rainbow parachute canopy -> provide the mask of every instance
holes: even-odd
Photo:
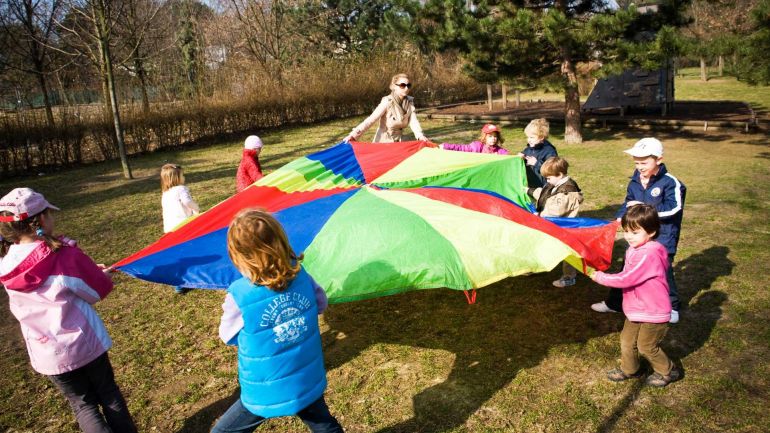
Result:
[[[531,212],[523,162],[519,157],[446,151],[430,147],[424,142],[385,143],[343,143],[288,163],[240,193],[224,201],[115,265],[119,270],[148,281],[191,288],[222,289],[241,277],[228,258],[226,247],[227,226],[238,211],[257,206],[272,212],[285,228],[294,251],[305,253],[304,267],[326,291],[330,302],[346,302],[420,289],[445,288],[464,290],[479,288],[510,276],[551,270],[564,259],[582,271],[609,267],[617,223],[583,218],[541,218]]]

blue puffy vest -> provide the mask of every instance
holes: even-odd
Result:
[[[242,404],[251,412],[264,418],[293,415],[308,406],[322,396],[327,384],[317,314],[317,304],[312,281],[303,268],[284,292],[273,291],[263,286],[255,285],[245,278],[235,281],[228,289],[242,313],[244,326],[238,335],[238,367]]]

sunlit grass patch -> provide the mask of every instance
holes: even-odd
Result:
[[[460,292],[438,289],[331,306],[320,320],[329,382],[326,398],[332,410],[349,432],[431,432],[762,431],[770,422],[766,406],[770,384],[770,295],[767,290],[770,202],[770,164],[765,136],[725,132],[609,130],[587,131],[584,145],[564,146],[560,127],[551,128],[553,141],[585,195],[583,215],[610,219],[623,199],[633,163],[622,151],[644,136],[653,134],[665,142],[665,164],[688,188],[682,237],[674,267],[685,304],[681,323],[671,327],[662,346],[684,367],[685,379],[661,390],[649,389],[636,380],[616,385],[605,380],[605,372],[618,364],[622,315],[592,313],[590,303],[601,301],[606,291],[580,275],[575,287],[560,290],[551,285],[559,271],[505,280],[479,290],[477,303],[469,306]],[[168,287],[116,275],[116,291],[96,306],[115,343],[110,355],[119,382],[142,432],[205,432],[237,395],[236,352],[216,337],[223,291],[194,291],[181,297]],[[243,144],[240,140],[131,158],[137,180],[123,181],[117,162],[2,182],[2,191],[22,185],[38,189],[63,210],[57,214],[60,231],[78,240],[83,249],[99,262],[112,263],[156,240],[162,234],[158,169],[167,160],[183,165],[193,196],[205,209],[230,196],[235,190],[234,174]],[[17,322],[9,313],[6,301],[2,302],[0,360],[0,426],[11,431],[73,433],[78,430],[66,402],[47,380],[31,370]],[[264,139],[263,167],[267,173],[294,159],[337,143],[359,119],[347,119],[305,128],[289,128],[279,131],[256,131]],[[425,133],[436,141],[466,142],[476,138],[481,125],[425,121]],[[277,419],[264,426],[263,431],[296,432],[306,429],[298,419]],[[522,128],[504,125],[505,146],[516,152],[525,146]],[[618,242],[613,269],[619,271],[624,245]]]

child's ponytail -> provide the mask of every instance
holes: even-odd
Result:
[[[10,247],[11,243],[7,241],[1,235],[0,237],[0,257],[5,257],[7,254]]]
[[[4,257],[7,253],[9,247],[12,244],[18,243],[22,237],[27,236],[36,237],[45,242],[52,251],[56,251],[64,245],[61,240],[47,234],[43,230],[40,218],[42,214],[46,214],[51,211],[47,209],[40,213],[20,221],[0,222],[0,235],[3,239],[0,243],[0,257]],[[9,212],[0,212],[1,215],[6,216],[13,215]]]

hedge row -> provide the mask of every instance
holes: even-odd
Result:
[[[232,134],[250,132],[292,124],[303,124],[364,114],[371,111],[385,92],[380,82],[375,85],[359,84],[356,89],[337,87],[330,89],[309,89],[286,96],[232,101],[214,101],[155,104],[148,115],[128,105],[122,113],[126,146],[128,155],[154,151]],[[0,114],[0,178],[86,163],[116,159],[118,155],[111,117],[102,114],[102,106],[90,106],[90,116],[83,107],[59,107],[56,111],[56,126],[47,126],[42,110]],[[481,87],[459,78],[445,83],[425,82],[416,96],[420,107],[479,97],[482,93]]]

